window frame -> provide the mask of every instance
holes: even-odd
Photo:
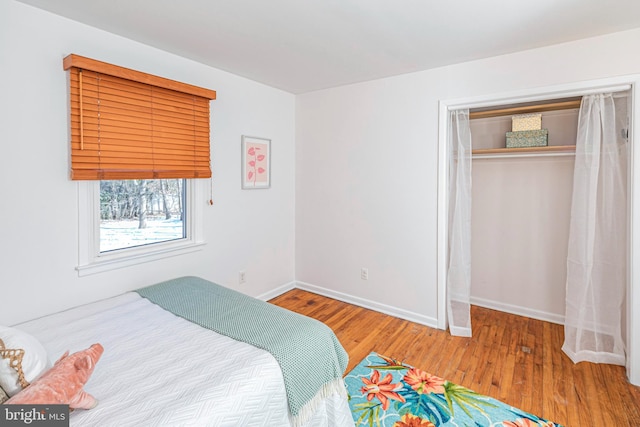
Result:
[[[201,250],[205,244],[203,232],[203,196],[204,184],[202,179],[186,179],[185,187],[186,191],[186,238],[126,248],[100,253],[100,181],[78,181],[78,244],[79,252],[78,263],[76,267],[79,277],[126,267]]]

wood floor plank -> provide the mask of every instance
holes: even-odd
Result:
[[[628,384],[624,367],[587,363],[573,364],[561,350],[563,339],[563,327],[558,325],[473,306],[471,313],[475,333],[472,338],[452,337],[449,333],[297,289],[294,289],[271,300],[275,304],[322,321],[332,328],[350,356],[347,372],[354,368],[365,356],[374,351],[423,369],[431,373],[568,427],[589,427],[593,426],[640,427],[640,388]]]

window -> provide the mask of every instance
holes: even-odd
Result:
[[[188,215],[186,208],[185,179],[159,179],[157,180],[109,180],[100,182],[100,226],[99,252],[104,253],[128,248],[178,240],[187,238],[186,227]]]
[[[96,181],[84,180],[78,182],[78,190],[79,210],[78,214],[79,260],[76,269],[79,275],[83,276],[174,256],[200,250],[204,244],[203,231],[203,209],[206,203],[207,181],[195,179],[183,180],[183,214],[184,222],[183,226],[184,238],[168,239],[147,244],[125,247],[115,250],[105,250],[105,246],[101,245],[101,227],[102,221],[101,204],[101,184],[107,181]]]
[[[133,264],[192,250],[203,243],[201,236],[202,178],[211,178],[210,159],[209,102],[217,97],[213,91],[74,55],[68,55],[62,64],[69,73],[71,138],[71,179],[79,181],[79,271],[81,275]]]

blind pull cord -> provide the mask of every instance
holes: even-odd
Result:
[[[79,69],[79,102],[80,124],[80,149],[84,151],[84,132],[83,109],[83,73],[82,69]]]

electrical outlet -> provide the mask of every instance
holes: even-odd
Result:
[[[368,280],[368,269],[366,268],[361,268],[361,279],[364,280]]]
[[[243,284],[246,283],[246,276],[244,271],[240,271],[239,274],[239,284]]]

